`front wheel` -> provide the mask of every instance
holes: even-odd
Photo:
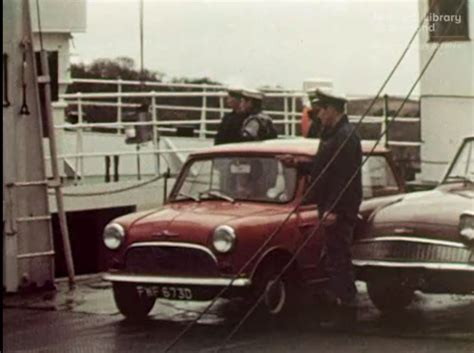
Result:
[[[415,290],[411,287],[401,285],[393,281],[384,280],[380,281],[367,281],[367,288],[369,296],[373,304],[383,313],[388,314],[392,314],[404,309],[413,301],[415,294]]]
[[[134,285],[126,283],[113,283],[113,292],[116,305],[122,315],[131,320],[144,320],[152,309],[157,298],[147,296],[145,293],[140,293]]]
[[[268,263],[259,269],[254,277],[254,285],[251,298],[252,300],[252,305],[262,296],[263,296],[256,310],[256,314],[259,316],[278,318],[286,317],[290,314],[295,313],[297,300],[297,294],[296,281],[291,271],[280,276],[278,276],[283,267],[277,263]]]

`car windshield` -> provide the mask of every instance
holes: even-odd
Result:
[[[250,157],[234,156],[232,157],[219,157],[195,160],[183,171],[184,177],[171,196],[170,201],[190,200],[199,201],[206,200],[245,201],[251,201],[285,203],[291,200],[295,194],[297,176],[296,169],[284,166],[281,162],[271,157]]]
[[[362,171],[363,197],[366,199],[382,195],[391,190],[398,191],[398,185],[392,170],[385,157],[375,155],[369,157],[368,161],[364,165]]]
[[[474,140],[472,139],[467,141],[462,145],[461,149],[456,156],[454,161],[450,167],[448,172],[444,179],[443,183],[462,182],[467,182],[472,184],[474,181]]]

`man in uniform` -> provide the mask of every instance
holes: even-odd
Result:
[[[361,173],[358,169],[362,162],[362,152],[360,140],[345,114],[346,98],[316,90],[316,96],[319,110],[318,115],[323,128],[318,150],[311,163],[297,165],[302,172],[311,175],[311,182],[315,184],[309,195],[310,200],[317,204],[325,238],[326,252],[326,268],[329,279],[326,300],[334,310],[331,325],[343,325],[354,319],[355,309],[353,305],[356,293],[351,255],[351,247],[354,229],[360,204],[362,200],[362,190]],[[290,165],[296,162],[290,158],[283,156],[280,161]],[[327,165],[327,170],[321,174]]]
[[[247,116],[240,111],[240,105],[242,89],[228,89],[228,95],[226,99],[226,105],[231,108],[231,112],[225,114],[222,119],[221,123],[216,134],[214,144],[217,145],[228,143],[242,142],[243,141],[241,133],[242,125]]]
[[[242,94],[240,109],[246,116],[246,117],[241,130],[241,135],[244,141],[254,141],[270,139],[277,137],[277,133],[272,121],[272,118],[262,112],[262,106],[264,95],[263,93],[257,90],[244,89],[241,94]]]
[[[336,306],[335,324],[340,324],[340,319],[346,320],[346,313],[352,313],[352,307],[356,293],[354,273],[352,265],[351,250],[354,229],[360,204],[362,200],[362,188],[361,173],[359,169],[362,162],[362,152],[360,139],[349,121],[345,112],[346,98],[330,94],[317,89],[316,96],[319,110],[318,115],[323,128],[319,147],[311,167],[311,180],[315,181],[329,163],[328,168],[316,183],[313,194],[321,217],[325,238],[327,257],[326,267],[329,278],[328,291],[330,303]],[[345,187],[344,193],[340,196]]]

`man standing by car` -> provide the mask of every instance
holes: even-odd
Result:
[[[320,144],[311,166],[311,180],[315,181],[321,174],[324,168],[330,164],[328,168],[316,183],[314,190],[311,194],[318,207],[321,217],[324,231],[327,254],[326,266],[329,277],[328,291],[330,303],[335,305],[336,310],[334,320],[336,325],[347,319],[347,314],[354,314],[352,306],[356,294],[355,281],[352,264],[351,253],[351,247],[354,229],[360,204],[362,200],[362,190],[361,173],[359,169],[362,162],[362,152],[360,139],[345,114],[346,99],[342,97],[328,94],[318,89],[316,93],[319,118],[323,127]]]
[[[247,116],[240,111],[240,105],[242,89],[228,89],[228,95],[226,99],[226,105],[231,108],[231,112],[227,113],[223,116],[222,120],[215,137],[214,144],[217,145],[229,143],[242,142],[243,140],[241,133],[242,125]]]
[[[272,121],[271,117],[262,112],[262,106],[264,95],[263,93],[257,90],[244,89],[242,92],[242,98],[240,106],[240,109],[247,117],[244,122],[241,131],[241,135],[244,141],[252,141],[272,139],[277,137],[277,133]]]
[[[331,325],[344,325],[355,319],[355,309],[353,305],[356,293],[355,283],[351,255],[351,247],[354,229],[360,204],[362,200],[362,188],[361,173],[358,169],[362,162],[362,152],[360,139],[349,122],[345,110],[346,99],[340,96],[329,94],[317,89],[315,102],[319,109],[318,116],[323,128],[318,150],[311,163],[299,164],[289,156],[282,156],[279,160],[288,165],[297,166],[302,172],[311,175],[311,184],[315,184],[308,196],[308,201],[317,204],[325,238],[326,252],[326,267],[329,280],[325,299],[334,311]]]

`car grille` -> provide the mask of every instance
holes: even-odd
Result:
[[[199,249],[183,247],[163,246],[139,246],[130,248],[126,253],[125,264],[126,270],[131,272],[155,274],[166,275],[182,275],[205,276],[214,276],[218,274],[217,265],[213,258],[206,252]]]
[[[395,260],[407,261],[430,262],[464,263],[474,262],[474,258],[472,255],[472,251],[467,248],[461,248],[444,245],[399,241],[390,241],[372,241],[356,243],[352,248],[353,258],[357,259],[388,260],[397,261]]]

